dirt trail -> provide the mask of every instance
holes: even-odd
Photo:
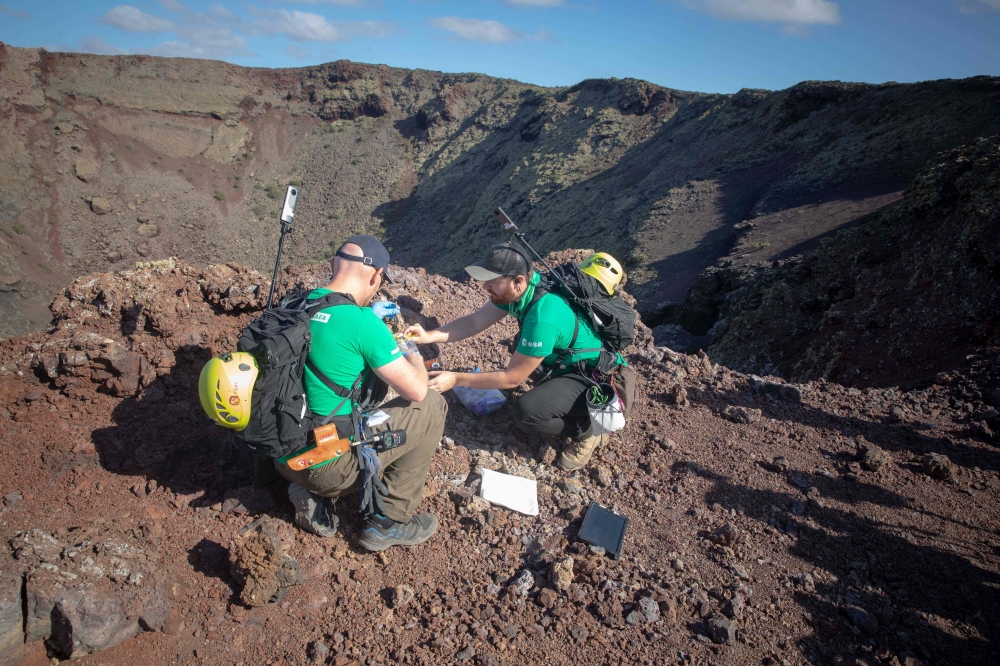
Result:
[[[628,355],[640,377],[637,406],[629,422],[580,473],[564,474],[550,466],[559,444],[511,430],[511,402],[487,417],[474,417],[449,394],[450,415],[422,505],[442,521],[438,534],[421,547],[368,555],[355,545],[361,525],[350,497],[337,504],[343,530],[327,541],[294,529],[285,493],[252,487],[252,464],[199,411],[195,380],[206,358],[233,346],[237,332],[261,310],[268,279],[242,266],[197,267],[173,260],[130,271],[83,277],[56,297],[53,329],[0,342],[1,536],[6,544],[22,529],[52,533],[105,521],[118,532],[138,534],[160,553],[161,573],[175,582],[164,626],[79,660],[80,664],[333,664],[542,663],[745,664],[996,664],[1000,634],[1000,520],[995,512],[1000,486],[995,414],[965,398],[994,368],[998,355],[990,349],[924,391],[852,389],[821,381],[798,385],[741,374],[696,357],[653,346],[647,328]],[[253,609],[242,606],[227,547],[241,530],[262,514],[271,516],[283,549],[297,561],[306,584],[289,588],[282,601]],[[393,296],[404,308],[404,317],[433,325],[469,312],[486,300],[479,288],[408,268]],[[537,478],[541,515],[534,519],[472,501],[476,469],[483,467]],[[583,512],[591,499],[627,515],[631,523],[620,562],[594,553],[576,538]],[[506,324],[470,342],[441,348],[447,368],[504,366],[515,329]],[[328,277],[324,265],[289,270],[286,284],[318,285]],[[38,641],[16,648],[11,663],[47,664],[45,646]],[[0,571],[18,572],[22,562],[3,550]]]

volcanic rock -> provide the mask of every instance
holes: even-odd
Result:
[[[242,586],[240,601],[248,606],[262,606],[271,601],[280,601],[289,587],[302,584],[304,580],[297,561],[285,551],[278,536],[277,529],[269,517],[264,516],[254,521],[241,530],[232,540],[229,547],[233,573]]]
[[[574,561],[572,556],[566,555],[554,561],[551,566],[550,571],[550,580],[554,588],[561,592],[566,592],[573,581],[573,569]]]
[[[709,636],[714,643],[720,644],[733,645],[736,639],[737,625],[735,621],[721,615],[717,615],[710,618],[707,622]]]
[[[762,414],[761,410],[739,406],[730,405],[723,410],[722,414],[726,419],[735,423],[746,424],[750,424],[755,423],[760,420]]]
[[[94,197],[91,201],[91,210],[98,215],[103,215],[109,213],[111,210],[111,203],[107,198],[101,197]]]
[[[924,473],[931,477],[939,480],[948,481],[952,480],[955,476],[956,468],[947,456],[940,454],[932,453],[924,456],[921,461],[922,469]]]
[[[865,444],[858,447],[858,455],[862,466],[870,471],[879,471],[886,463],[890,462],[891,459],[888,453],[873,444]]]
[[[41,530],[31,530],[17,533],[10,544],[16,563],[24,571],[24,642],[47,638],[57,653],[65,658],[77,658],[115,645],[144,630],[160,630],[170,613],[169,589],[170,583],[158,554],[152,546],[131,535],[126,536],[94,524],[90,529],[75,531],[73,544],[68,544]],[[14,616],[13,608],[0,609],[0,614],[8,624],[5,640],[11,640],[9,622]]]

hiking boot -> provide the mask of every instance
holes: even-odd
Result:
[[[566,471],[577,469],[587,464],[590,460],[594,452],[602,440],[602,435],[590,435],[581,440],[572,442],[563,450],[556,464],[559,469]]]
[[[334,511],[336,499],[319,496],[309,491],[296,483],[290,483],[288,490],[289,498],[296,509],[295,518],[295,523],[305,530],[324,538],[333,536],[338,528],[339,520]]]
[[[366,521],[363,533],[359,540],[360,545],[370,551],[380,551],[395,545],[413,546],[427,540],[437,530],[438,522],[433,514],[414,514],[408,523],[400,523],[379,515],[372,516]]]

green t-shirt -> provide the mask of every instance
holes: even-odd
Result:
[[[374,313],[370,308],[347,304],[329,307],[315,314],[310,323],[312,338],[309,358],[327,378],[339,386],[350,389],[359,374],[385,365],[401,356],[397,343],[388,327]],[[307,367],[304,373],[304,385],[310,408],[317,414],[326,416],[343,400],[319,380]],[[352,402],[347,401],[335,412],[337,416],[351,414]],[[331,292],[323,288],[313,290],[308,297],[318,298]]]
[[[512,304],[495,306],[513,315],[521,325],[520,339],[515,350],[525,356],[543,357],[542,365],[554,366],[558,357],[558,350],[568,349],[573,341],[576,313],[570,304],[560,296],[551,292],[543,295],[525,316],[524,312],[534,296],[535,288],[540,283],[540,275],[536,272],[532,277],[521,299]],[[580,360],[595,361],[600,355],[602,341],[585,315],[579,317],[579,328],[574,348],[599,350],[567,355],[564,364],[570,367]],[[619,364],[624,364],[624,360],[618,355]]]

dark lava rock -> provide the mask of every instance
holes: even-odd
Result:
[[[877,471],[890,461],[889,453],[872,444],[868,444],[858,447],[859,459],[863,467],[871,471]]]
[[[953,479],[955,475],[956,470],[955,466],[946,455],[932,453],[924,456],[921,461],[922,469],[924,473],[933,478],[940,480],[949,481]]]
[[[322,640],[318,640],[309,644],[308,653],[309,660],[314,663],[321,664],[325,662],[329,654],[329,649]]]
[[[762,410],[731,405],[723,409],[722,416],[731,422],[743,424],[750,424],[758,422],[762,416]]]
[[[843,608],[843,612],[851,621],[855,626],[869,636],[873,636],[879,631],[879,624],[877,619],[872,614],[859,607],[850,605]]]
[[[24,619],[22,639],[27,642],[45,638],[55,653],[64,658],[78,658],[118,644],[144,630],[161,630],[170,612],[169,589],[171,582],[166,578],[160,556],[152,545],[132,535],[119,534],[98,524],[74,533],[74,543],[67,544],[37,529],[17,533],[10,543],[17,564],[22,568],[24,579]],[[12,633],[10,623],[15,613],[9,604],[0,604],[0,617],[6,624],[7,634],[2,638],[10,640]]]
[[[745,603],[742,596],[739,592],[735,592],[732,597],[723,604],[722,609],[722,613],[731,619],[739,620],[742,619],[745,608]]]
[[[714,643],[729,645],[735,644],[737,627],[736,622],[721,615],[716,615],[709,619],[707,623],[709,632],[709,636]]]
[[[727,523],[712,531],[709,538],[714,544],[730,547],[734,545],[739,535],[739,530],[731,523]]]

